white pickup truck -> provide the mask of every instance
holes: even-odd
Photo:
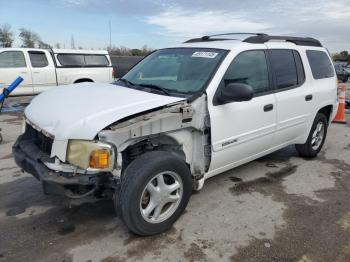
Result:
[[[85,50],[63,49],[45,49],[23,48],[0,48],[0,92],[15,80],[20,75],[24,80],[19,87],[15,89],[12,95],[28,95],[37,94],[46,90],[53,86],[77,83],[82,82],[93,82],[108,83],[112,81],[113,77],[113,70],[110,58],[107,51],[103,50]]]

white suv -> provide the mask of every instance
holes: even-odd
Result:
[[[311,38],[277,37],[263,34],[251,35],[243,40],[230,39],[230,33],[224,38],[216,35],[193,39],[176,47],[157,50],[145,58],[114,84],[100,84],[86,83],[52,89],[36,97],[25,111],[25,128],[12,149],[18,165],[41,181],[45,193],[62,195],[73,198],[80,198],[88,195],[103,196],[113,196],[117,213],[132,231],[141,235],[152,235],[168,230],[185,209],[193,190],[200,190],[208,178],[263,156],[291,144],[295,144],[298,151],[303,157],[315,157],[321,149],[326,137],[327,129],[337,109],[337,83],[335,72],[327,50],[316,40]]]

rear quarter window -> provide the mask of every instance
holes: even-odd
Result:
[[[58,60],[62,66],[66,66],[67,67],[71,66],[74,67],[81,67],[85,65],[84,55],[76,54],[59,54],[57,57]]]
[[[109,65],[109,61],[107,60],[106,56],[102,55],[85,55],[85,64],[88,66],[107,66]]]
[[[312,72],[314,79],[318,80],[319,79],[329,78],[334,76],[334,72],[332,63],[329,58],[329,57],[324,51],[312,50],[307,50],[306,53]]]

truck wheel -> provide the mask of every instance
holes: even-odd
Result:
[[[322,113],[317,113],[313,124],[311,129],[307,140],[305,144],[298,144],[296,145],[296,149],[301,156],[311,158],[316,156],[320,151],[324,143],[326,138],[328,125],[327,122],[327,117]]]
[[[161,233],[171,228],[172,224],[178,219],[186,207],[192,192],[192,180],[190,171],[185,162],[175,155],[171,153],[162,151],[154,151],[143,154],[132,162],[126,169],[122,180],[119,194],[114,199],[117,212],[123,221],[130,230],[136,234],[144,236],[152,235]]]

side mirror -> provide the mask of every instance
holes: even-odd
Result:
[[[227,104],[225,103],[248,101],[252,99],[253,97],[254,92],[252,87],[246,84],[240,83],[231,83],[224,87],[225,88],[220,88],[219,93],[218,91],[215,95],[214,101],[214,105]]]

